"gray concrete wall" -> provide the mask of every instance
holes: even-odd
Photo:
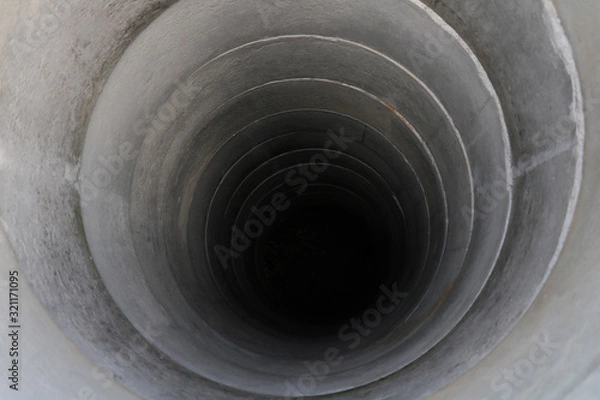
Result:
[[[430,398],[435,399],[475,399],[479,400],[512,399],[561,399],[578,400],[595,399],[600,391],[600,352],[597,348],[597,333],[600,329],[600,299],[597,295],[597,286],[600,282],[600,245],[600,216],[597,212],[600,200],[600,159],[596,156],[600,150],[600,56],[600,37],[596,27],[600,18],[600,3],[594,0],[553,0],[572,47],[582,86],[586,127],[585,153],[580,195],[565,245],[552,272],[537,299],[506,338],[478,364]],[[95,399],[136,399],[140,398],[112,379],[110,375],[91,361],[63,334],[29,286],[25,274],[21,272],[20,289],[22,324],[22,366],[19,394],[9,389],[4,378],[0,382],[0,398],[88,400]],[[0,5],[0,67],[9,56],[5,44],[14,31],[14,26],[33,10],[44,13],[44,1],[4,0]],[[6,297],[8,271],[21,271],[5,232],[0,227],[0,297]],[[0,367],[6,376],[8,338],[3,331],[7,325],[8,303],[3,299],[0,304]],[[8,153],[0,140],[0,171],[20,155]],[[64,33],[60,24],[47,30],[47,40],[54,40]],[[0,96],[7,96],[4,90],[4,74],[0,74]],[[6,212],[0,208],[0,220]]]

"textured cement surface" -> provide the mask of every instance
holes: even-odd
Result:
[[[597,211],[600,204],[600,100],[600,37],[597,26],[600,15],[600,3],[593,0],[572,1],[566,0],[556,0],[556,5],[567,35],[572,44],[582,85],[587,130],[582,188],[572,227],[564,249],[550,277],[538,298],[512,333],[474,369],[432,398],[437,400],[466,398],[473,399],[560,399],[577,400],[596,399],[600,390],[600,354],[596,351],[600,326],[600,298],[597,293],[600,280],[600,247],[597,242],[600,237],[600,216]],[[532,355],[545,339],[552,344],[549,357],[534,368],[533,372],[525,371],[524,378],[509,376],[521,365],[525,368]]]
[[[600,378],[597,372],[600,364],[600,358],[596,350],[596,333],[600,328],[600,303],[596,289],[600,276],[597,265],[600,259],[600,249],[597,245],[600,229],[600,216],[595,211],[598,207],[600,161],[596,156],[600,147],[599,117],[600,113],[599,56],[597,50],[600,40],[594,28],[600,15],[600,6],[593,0],[573,2],[565,0],[556,0],[557,7],[573,45],[583,86],[588,132],[581,199],[576,211],[574,223],[558,263],[538,299],[516,328],[495,351],[487,357],[473,370],[433,397],[437,399],[456,399],[467,398],[492,400],[497,398],[534,399],[592,399],[600,390]],[[24,310],[24,348],[23,391],[18,398],[33,399],[43,398],[86,399],[132,399],[137,398],[106,377],[79,353],[47,316],[43,308],[22,279],[22,298]],[[6,38],[19,5],[14,1],[0,4],[0,41]],[[18,268],[3,234],[0,238],[0,276],[6,277],[6,271]],[[535,365],[534,371],[512,379],[509,373],[528,365]],[[539,349],[548,349],[548,358],[538,363]],[[0,302],[0,322],[7,313],[6,303]],[[12,398],[5,386],[0,386],[0,397]],[[7,155],[3,153],[0,142],[0,169]],[[5,354],[0,354],[1,363]]]

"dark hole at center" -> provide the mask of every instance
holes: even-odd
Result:
[[[378,229],[378,225],[364,216],[334,205],[313,205],[290,210],[280,221],[269,229],[264,238],[255,248],[255,270],[263,298],[272,310],[299,323],[320,324],[338,323],[364,310],[377,294],[388,268],[386,242],[385,238]]]

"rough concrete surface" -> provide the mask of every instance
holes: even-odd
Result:
[[[1,399],[258,399],[295,397],[345,399],[597,399],[600,392],[600,357],[597,334],[600,329],[600,245],[600,128],[600,3],[596,0],[490,1],[483,9],[476,0],[423,0],[385,0],[373,5],[358,1],[347,9],[338,2],[246,0],[233,8],[229,2],[176,0],[100,1],[90,5],[78,0],[4,0],[0,5],[0,386]],[[388,285],[399,275],[424,277],[408,289],[408,300],[356,351],[347,351],[341,370],[329,369],[316,387],[301,388],[306,359],[317,360],[326,348],[340,346],[337,336],[311,341],[266,328],[259,318],[250,318],[236,295],[255,292],[246,282],[252,268],[222,272],[203,246],[189,245],[223,233],[238,217],[211,197],[237,211],[280,191],[257,166],[249,177],[229,178],[238,191],[218,186],[222,171],[258,165],[297,166],[300,152],[322,146],[305,131],[343,123],[365,136],[320,178],[324,183],[349,182],[344,188],[361,199],[382,187],[393,192],[394,203],[370,203],[384,211],[399,205],[404,214],[397,219],[414,237],[412,275],[391,269]],[[19,271],[20,326],[20,392],[9,389],[9,271]],[[385,165],[389,142],[405,152],[394,163],[401,182],[417,182],[407,191],[400,184],[378,185],[378,177],[393,180]],[[120,154],[123,167],[89,197],[89,184],[114,154]],[[302,131],[289,137],[288,144],[265,145],[276,132]],[[184,83],[194,106],[172,107]],[[260,155],[277,145],[288,150],[275,162]],[[362,190],[355,175],[364,169],[375,189]],[[154,133],[143,137],[136,131],[140,120],[154,124]],[[241,139],[234,149],[219,152],[234,131]],[[265,302],[257,309],[283,324]],[[161,118],[166,106],[177,109],[177,117]],[[394,212],[379,211],[380,219],[396,221]],[[412,16],[400,26],[392,24],[399,15]],[[426,53],[403,52],[412,43]],[[378,167],[363,169],[360,159]],[[560,121],[567,114],[568,135]]]

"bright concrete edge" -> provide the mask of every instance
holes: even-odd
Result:
[[[589,350],[589,346],[597,343],[596,334],[600,328],[600,318],[596,315],[570,313],[571,307],[585,307],[591,310],[599,309],[600,301],[596,295],[595,283],[600,281],[600,272],[595,266],[600,257],[600,250],[596,244],[600,229],[600,215],[594,212],[598,202],[599,177],[589,171],[600,171],[597,157],[600,140],[598,129],[600,118],[599,89],[591,84],[598,85],[600,56],[594,50],[600,46],[600,39],[595,32],[594,24],[600,13],[600,6],[595,0],[555,0],[556,6],[574,50],[583,87],[587,129],[586,154],[582,189],[572,228],[558,263],[538,299],[516,328],[499,347],[471,371],[432,398],[437,399],[497,399],[510,392],[511,398],[534,399],[566,398],[576,400],[591,398],[600,391],[600,381],[597,371],[600,364],[600,357]],[[22,390],[17,397],[4,383],[0,384],[0,398],[45,399],[91,399],[94,392],[98,399],[133,399],[138,398],[110,381],[77,351],[51,321],[25,282],[21,280],[21,295],[23,310],[24,340],[21,345],[25,352],[22,380]],[[551,344],[547,361],[539,364],[528,378],[515,380],[508,377],[507,373],[520,367],[546,342]],[[5,299],[7,271],[18,269],[3,232],[0,232],[0,291]],[[0,5],[0,14],[3,20],[0,29],[0,41],[5,41],[7,28],[16,14],[12,12],[18,7],[16,2],[7,2]],[[0,325],[6,326],[7,304],[4,300],[0,305]],[[4,372],[6,355],[4,350],[0,355],[0,366]],[[579,360],[576,365],[568,358],[575,353]],[[0,347],[5,348],[5,334],[0,339]],[[52,343],[52,347],[43,344]]]

